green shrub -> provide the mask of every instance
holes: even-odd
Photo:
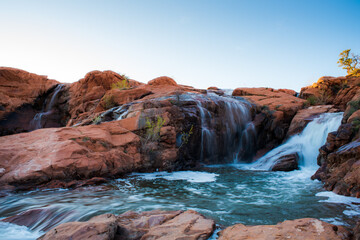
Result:
[[[111,87],[111,89],[118,89],[122,90],[129,89],[130,87],[128,76],[127,78],[125,75],[121,75],[124,79],[112,84]]]
[[[102,106],[104,109],[108,109],[112,108],[116,106],[116,103],[114,101],[114,96],[112,95],[105,95],[103,98]]]
[[[99,114],[98,116],[94,117],[92,121],[94,125],[95,124],[99,124],[101,121],[101,117]]]
[[[180,149],[183,145],[187,144],[190,138],[193,133],[193,125],[191,125],[191,127],[189,131],[187,132],[183,131],[181,135],[181,143],[179,147]]]
[[[155,142],[160,140],[160,131],[165,121],[161,116],[157,116],[157,120],[153,121],[147,117],[145,125],[146,130],[146,134],[145,136],[146,142],[151,141]]]
[[[360,128],[360,118],[354,118],[352,122],[351,121],[354,130],[356,131],[354,132],[358,132]]]
[[[308,97],[306,101],[307,101],[307,104],[311,106],[316,105],[318,100],[317,101],[317,97],[313,96],[309,96],[311,97]]]
[[[356,100],[348,102],[348,106],[350,106],[349,110],[346,112],[346,116],[347,118],[351,116],[354,112],[360,109],[360,99],[359,99],[357,100]]]

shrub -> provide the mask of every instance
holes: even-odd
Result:
[[[358,132],[360,128],[360,118],[354,118],[352,122],[351,121],[354,130],[356,131],[354,132]]]
[[[160,140],[160,131],[165,121],[161,116],[157,116],[157,120],[153,121],[147,117],[145,125],[146,130],[146,134],[145,136],[146,142],[151,141],[155,142]]]
[[[347,106],[348,105],[350,107],[348,111],[346,111],[346,118],[348,118],[356,111],[360,109],[360,99],[359,99],[357,100],[356,100],[348,102]]]
[[[128,76],[127,78],[125,75],[121,75],[124,79],[112,84],[111,87],[111,89],[118,89],[122,90],[129,89],[130,87]]]
[[[101,117],[99,114],[98,116],[94,117],[92,121],[94,125],[95,124],[99,124],[101,121]]]
[[[116,106],[116,103],[114,101],[114,96],[112,95],[105,95],[102,100],[103,100],[102,105],[103,108],[105,109],[109,109]]]
[[[189,131],[187,132],[183,131],[181,135],[181,143],[179,147],[180,149],[183,145],[187,144],[190,138],[193,133],[193,125],[191,125],[191,127]]]
[[[317,97],[313,96],[311,96],[306,99],[308,100],[306,100],[308,105],[312,106],[317,104]]]

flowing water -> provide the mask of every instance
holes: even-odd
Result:
[[[44,124],[44,117],[45,117],[53,113],[53,108],[57,98],[58,94],[62,89],[65,86],[62,84],[58,84],[55,88],[50,99],[50,100],[49,104],[47,101],[48,99],[45,100],[43,107],[42,112],[36,114],[30,123],[30,129],[34,130],[38,129],[43,128]]]
[[[121,214],[128,210],[145,211],[156,209],[172,210],[187,209],[193,209],[214,220],[220,225],[227,226],[239,223],[252,225],[263,224],[275,224],[281,221],[300,218],[311,217],[317,218],[331,223],[349,226],[353,225],[360,215],[360,199],[339,196],[331,192],[324,191],[320,182],[310,180],[310,176],[314,173],[317,153],[312,153],[313,149],[318,149],[325,141],[327,133],[337,128],[341,120],[341,113],[323,115],[308,124],[301,135],[292,137],[283,145],[269,153],[257,163],[251,165],[237,164],[207,166],[200,171],[184,171],[169,173],[165,172],[145,173],[134,173],[125,177],[100,186],[83,188],[72,190],[61,189],[16,193],[0,198],[0,219],[33,209],[44,209],[48,210],[41,215],[39,220],[28,228],[6,223],[0,223],[0,239],[34,239],[42,234],[43,230],[62,222],[75,221],[84,221],[94,216],[105,213]],[[253,171],[254,166],[263,169],[273,161],[272,156],[285,154],[287,149],[297,150],[302,156],[302,166],[301,170],[290,172]]]

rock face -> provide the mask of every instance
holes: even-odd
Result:
[[[19,107],[25,104],[32,104],[38,96],[42,95],[55,85],[59,83],[54,80],[50,80],[45,76],[41,76],[17,69],[4,67],[0,67],[0,119],[4,118],[6,114],[14,111]]]
[[[246,226],[242,224],[238,224],[227,228],[219,233],[219,240],[245,240],[266,239],[270,240],[281,239],[308,240],[332,240],[349,239],[350,235],[346,230],[340,227],[321,221],[317,219],[309,218],[300,219],[285,221],[276,225],[266,225],[250,226]]]
[[[328,136],[326,144],[319,149],[320,153],[318,157],[318,165],[322,166],[318,170],[311,178],[323,181],[326,189],[342,195],[360,197],[360,171],[359,167],[360,163],[359,159],[360,155],[360,131],[359,133],[360,120],[357,115],[360,108],[360,93],[356,93],[346,105],[344,116],[342,121],[343,123],[336,132],[332,132]]]
[[[360,77],[354,77],[350,76],[342,77],[332,77],[326,76],[320,78],[317,82],[310,86],[302,88],[299,96],[304,99],[312,98],[312,102],[316,105],[321,104],[332,104],[334,105],[342,110],[346,109],[346,105],[354,96],[360,89],[359,85],[360,83]]]
[[[289,155],[287,155],[280,157],[277,163],[272,167],[271,171],[291,171],[299,169],[298,165],[299,159],[299,157],[297,153]]]
[[[16,69],[0,67],[0,136],[5,135],[29,131],[34,129],[33,128],[30,123],[37,113],[41,112],[46,99],[51,97],[57,84],[59,83],[54,80],[50,80],[45,76],[41,76]],[[58,103],[62,101],[56,101],[56,105],[52,113],[48,112],[46,124],[43,120],[43,125],[55,127],[63,126],[64,121],[66,125],[66,107],[64,104],[60,106]],[[55,99],[59,100],[60,98]]]
[[[64,223],[48,231],[44,236],[39,238],[43,240],[69,239],[75,240],[80,239],[123,240],[170,239],[186,239],[201,240],[206,239],[211,235],[215,228],[215,224],[213,220],[207,219],[198,213],[192,210],[186,211],[165,211],[155,210],[153,211],[140,213],[128,212],[118,216],[111,214],[106,214],[95,217],[86,222],[76,222]]]
[[[177,84],[172,78],[164,76],[160,77],[159,77],[149,81],[148,84],[149,85],[157,86],[162,85],[178,86],[177,85]]]
[[[291,122],[296,113],[305,106],[305,101],[294,96],[294,91],[283,89],[277,90],[270,88],[236,88],[231,95],[235,96],[240,96],[250,101],[256,105],[256,114],[253,121],[257,134],[257,142],[256,144],[260,150],[256,153],[258,158],[270,150],[282,143],[287,134]]]

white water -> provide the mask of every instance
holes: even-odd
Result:
[[[148,180],[161,179],[165,179],[170,181],[175,180],[185,180],[192,183],[199,183],[212,182],[216,181],[216,177],[219,176],[218,174],[205,172],[191,171],[178,171],[176,172],[166,172],[144,173],[133,173],[129,176],[137,176],[142,178],[143,179]]]
[[[53,92],[53,94],[48,105],[46,102],[46,100],[42,111],[41,113],[37,113],[31,121],[30,124],[30,128],[33,130],[39,129],[43,127],[43,125],[42,121],[43,117],[51,114],[52,113],[52,109],[54,105],[56,97],[63,87],[64,85],[62,84],[58,84],[60,85],[57,85]]]
[[[45,233],[38,231],[32,231],[28,228],[24,226],[20,226],[15,224],[4,222],[0,222],[0,239],[5,240],[32,240],[36,239]]]
[[[314,170],[318,168],[316,159],[319,153],[318,149],[325,144],[328,133],[332,132],[337,130],[341,123],[343,113],[325,113],[316,118],[308,124],[305,128],[301,133],[291,137],[288,141],[276,148],[266,154],[253,164],[248,165],[248,168],[252,169],[265,170],[270,170],[277,162],[280,157],[283,156],[295,153],[298,153],[300,160],[299,164],[301,169],[306,168]]]

